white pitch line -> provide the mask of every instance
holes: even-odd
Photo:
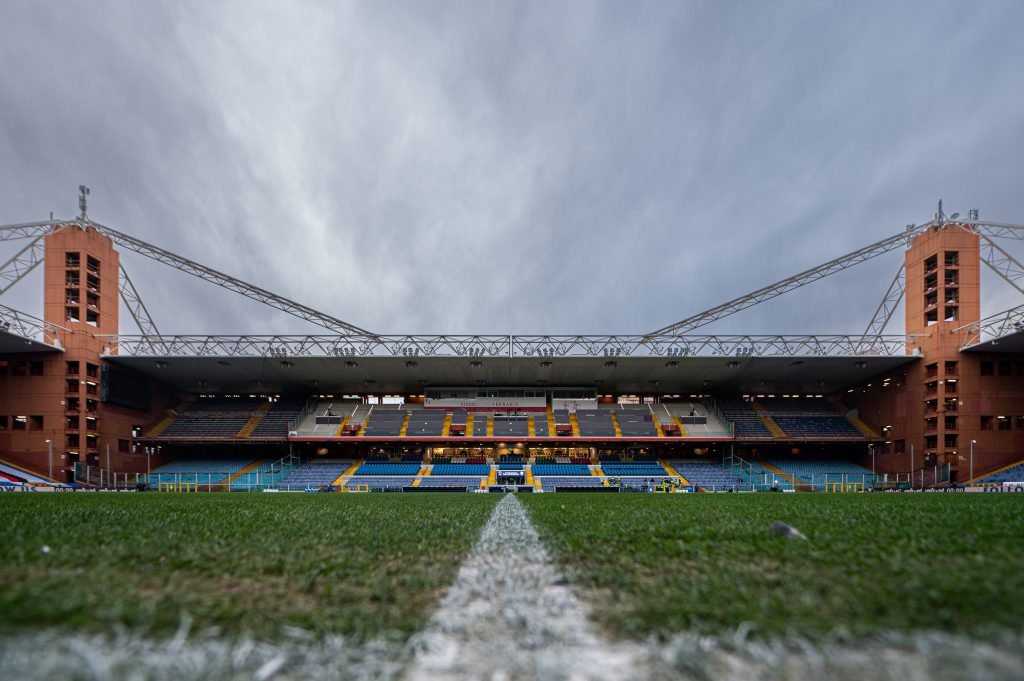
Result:
[[[454,583],[425,629],[415,640],[416,655],[405,677],[410,681],[442,679],[492,679],[596,680],[634,678],[647,675],[650,659],[641,646],[614,644],[600,639],[589,626],[586,608],[580,603],[553,566],[525,509],[514,495],[507,495],[498,503],[469,556],[462,565]]]

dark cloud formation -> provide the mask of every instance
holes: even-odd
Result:
[[[352,3],[44,2],[13,0],[0,5],[0,223],[73,215],[78,183],[92,186],[92,218],[374,331],[436,333],[645,333],[928,219],[941,196],[951,210],[981,209],[984,216],[1024,223],[1021,162],[1024,144],[1023,5],[1018,2],[823,3],[617,2]],[[900,263],[894,254],[708,327],[708,332],[860,332]],[[231,333],[316,332],[315,328],[126,253],[134,281],[164,332]],[[39,310],[39,281],[20,283],[3,300],[28,311]],[[1019,303],[1019,295],[987,276],[986,313]]]

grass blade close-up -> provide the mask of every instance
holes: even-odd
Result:
[[[53,626],[96,632],[122,625],[160,636],[174,632],[185,615],[197,631],[214,627],[227,634],[247,634],[274,639],[287,625],[319,634],[341,634],[360,640],[391,634],[406,635],[418,629],[452,580],[464,555],[468,552],[498,499],[485,495],[255,495],[204,494],[200,495],[86,495],[0,494],[0,514],[4,518],[5,540],[0,547],[0,631]]]
[[[589,495],[583,498],[548,495],[523,498],[543,539],[602,625],[612,636],[639,639],[688,631],[722,635],[747,626],[755,636],[794,634],[813,637],[839,632],[861,635],[887,630],[932,630],[983,635],[1006,629],[1019,630],[1024,619],[1024,585],[1024,499],[1013,495],[757,495]],[[784,521],[806,534],[809,541],[789,540],[768,530],[774,521]]]

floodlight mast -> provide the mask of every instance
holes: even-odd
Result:
[[[909,245],[914,236],[929,225],[909,229],[788,278],[780,281],[687,318],[681,321],[653,332],[649,335],[664,335],[683,334],[716,321],[730,315],[839,272],[881,255]]]
[[[374,333],[221,272],[86,218],[75,220],[53,220],[0,226],[0,241],[28,238],[36,239],[0,268],[7,275],[0,277],[7,284],[0,284],[0,293],[6,290],[38,265],[42,256],[42,237],[61,227],[93,228],[120,246],[241,295],[337,333],[370,336]],[[133,299],[126,301],[137,323],[147,321],[140,314],[145,308],[134,304],[134,300],[140,300],[132,285]],[[88,188],[83,185],[80,189],[80,207],[86,216]]]
[[[921,225],[911,224],[902,232],[750,293],[709,309],[651,333],[651,336],[660,335],[683,334],[808,284],[849,268],[910,243],[914,237],[932,227],[941,229],[954,226],[966,229],[981,236],[987,264],[1017,289],[1022,290],[1016,281],[1024,275],[1024,268],[1008,254],[991,242],[992,238],[1009,238],[1024,241],[1024,225],[986,221],[980,220],[978,209],[970,209],[967,219],[961,219],[959,213],[946,217],[940,200],[933,220]],[[894,282],[868,327],[869,331],[884,328],[896,306],[886,304],[897,283]]]

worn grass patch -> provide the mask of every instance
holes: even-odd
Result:
[[[487,495],[398,495],[226,494],[168,495],[0,494],[0,512],[5,530],[0,549],[0,631],[55,625],[87,631],[102,631],[118,624],[159,636],[175,631],[186,614],[196,628],[274,638],[288,625],[321,634],[341,634],[359,640],[390,634],[408,635],[421,627],[429,610],[453,580],[461,561],[472,546],[498,498]]]
[[[750,625],[755,636],[793,634],[810,637],[846,632],[856,636],[887,630],[935,630],[983,636],[1006,630],[1020,631],[1024,613],[1024,569],[1024,498],[1012,495],[576,495],[529,495],[522,498],[549,550],[589,602],[600,625],[618,637],[666,636],[682,631],[722,634]],[[804,531],[810,542],[789,540],[768,532],[771,521],[784,521]]]

